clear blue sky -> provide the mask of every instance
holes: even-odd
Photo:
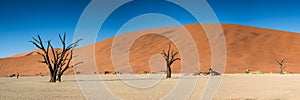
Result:
[[[52,39],[54,45],[58,45],[57,37],[59,33],[67,32],[68,40],[70,43],[78,20],[81,14],[90,1],[88,0],[0,0],[0,58],[26,52],[36,49],[29,41],[34,37],[41,35],[44,40]],[[208,0],[211,7],[212,7],[221,23],[239,24],[251,26],[254,26],[300,33],[300,0]],[[104,25],[99,33],[101,34],[98,40],[104,39],[115,35],[116,30],[129,19],[144,12],[159,13],[169,15],[184,24],[198,23],[193,18],[193,17],[179,7],[171,5],[159,0],[148,0],[142,1],[140,0],[121,7],[112,14]],[[162,20],[158,24],[150,25],[139,25],[127,31],[134,31],[158,27],[174,26],[175,24]],[[151,6],[148,5],[152,2]]]

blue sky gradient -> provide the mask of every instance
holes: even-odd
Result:
[[[300,1],[298,0],[208,0],[210,4],[214,10],[219,19],[221,23],[229,23],[246,25],[250,26],[254,26],[273,29],[300,33]]]
[[[45,40],[52,39],[55,46],[59,46],[58,34],[66,32],[68,36],[68,42],[72,41],[73,34],[78,20],[85,7],[89,4],[90,0],[0,0],[0,58],[34,50],[36,49],[30,42],[31,38],[40,35]],[[300,33],[300,1],[298,0],[207,0],[211,7],[212,7],[221,23],[238,24],[253,26]],[[106,21],[99,33],[98,41],[114,36],[120,27],[128,20],[144,13],[159,13],[167,15],[179,21],[183,24],[187,24],[198,23],[188,12],[175,5],[172,5],[161,0],[138,0],[127,4],[117,9]],[[174,26],[174,24],[162,21],[158,24],[137,26],[126,31],[127,32],[155,28]]]
[[[98,38],[99,40],[114,36],[122,26],[123,25],[129,20],[138,16],[146,14],[162,14],[173,18],[181,22],[181,24],[188,24],[197,23],[197,20],[187,11],[179,6],[166,1],[160,0],[138,0],[135,2],[130,2],[124,5],[123,5],[113,12],[105,21],[99,33],[102,34]],[[137,28],[132,28],[121,33],[131,32],[141,30],[155,28],[159,28],[173,26],[178,26],[178,24],[172,23],[166,20],[162,20],[156,21],[160,18],[157,16],[152,16],[153,18],[144,18],[145,22],[137,23],[135,23],[140,25],[136,26],[138,25],[133,26]],[[148,22],[147,23],[147,19],[149,21],[155,22],[154,23]]]

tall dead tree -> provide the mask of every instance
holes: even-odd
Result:
[[[78,42],[82,40],[83,39],[80,39],[69,45],[66,45],[66,36],[65,32],[63,38],[59,33],[59,37],[61,44],[62,42],[62,48],[58,49],[54,49],[54,48],[51,44],[51,40],[48,40],[46,44],[43,43],[43,41],[39,35],[38,34],[38,39],[34,38],[33,37],[33,41],[29,41],[32,43],[39,49],[42,51],[36,53],[40,55],[43,57],[43,60],[38,62],[40,62],[46,64],[49,70],[50,74],[50,78],[49,82],[55,83],[57,81],[61,82],[61,77],[66,70],[70,68],[72,68],[78,64],[80,64],[79,63],[71,65],[70,64],[72,60],[73,56],[73,52],[74,48],[78,46]]]
[[[280,58],[282,59],[277,59],[276,63],[277,62],[278,65],[279,63],[280,67],[280,74],[284,74],[283,71],[286,66],[285,65],[285,64],[287,60],[286,58]]]
[[[167,74],[166,78],[171,78],[171,66],[173,63],[173,62],[177,60],[182,60],[179,58],[174,57],[180,52],[176,51],[170,50],[171,49],[171,45],[170,43],[167,51],[166,53],[164,49],[161,54],[162,54],[162,55],[166,61],[167,69]]]

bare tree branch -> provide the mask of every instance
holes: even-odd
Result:
[[[74,65],[70,67],[70,64],[72,60],[73,56],[73,48],[74,50],[77,45],[78,47],[78,42],[82,40],[83,39],[80,39],[71,44],[67,46],[66,45],[66,32],[62,37],[59,33],[59,38],[62,44],[62,46],[61,51],[57,49],[54,48],[51,43],[51,40],[47,41],[47,48],[45,48],[41,38],[38,34],[38,39],[34,38],[33,37],[33,41],[29,41],[39,49],[43,51],[44,52],[38,52],[37,54],[42,56],[44,60],[43,61],[39,61],[40,63],[44,63],[47,65],[50,72],[50,81],[48,82],[56,82],[56,80],[61,81],[61,77],[66,70],[73,67]],[[53,56],[50,56],[51,55]]]
[[[178,60],[182,60],[179,58],[175,58],[175,57],[178,53],[178,52],[171,50],[171,44],[169,44],[167,53],[163,50],[161,54],[162,54],[163,58],[166,60],[167,70],[167,78],[171,78],[171,65],[172,65],[174,61]]]

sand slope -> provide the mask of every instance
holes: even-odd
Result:
[[[229,24],[222,25],[225,36],[227,52],[227,60],[226,73],[244,73],[245,69],[258,70],[266,73],[273,72],[279,72],[279,68],[275,60],[284,57],[288,59],[285,71],[299,73],[300,69],[298,66],[300,66],[300,35],[296,33],[280,31],[262,28]],[[129,60],[131,68],[134,72],[148,71],[149,72],[158,72],[165,69],[164,63],[160,59],[156,59],[157,65],[149,66],[149,59],[156,54],[160,54],[162,50],[166,50],[167,46],[170,42],[169,37],[176,38],[172,41],[178,41],[183,44],[183,48],[193,45],[187,41],[180,39],[180,36],[184,36],[184,33],[189,33],[192,37],[197,47],[200,58],[200,65],[198,70],[205,71],[211,66],[211,50],[209,42],[205,32],[202,28],[200,24],[191,24],[189,25],[181,26],[146,30],[123,34],[117,37],[121,41],[127,41],[132,37],[142,33],[151,33],[140,37],[136,40],[130,42],[134,42],[131,46],[129,52]],[[47,68],[37,62],[41,58],[33,52],[29,52],[27,53],[21,54],[11,57],[0,59],[0,76],[7,76],[11,74],[19,72],[22,75],[34,75],[39,74],[48,75]],[[112,72],[116,70],[126,72],[128,68],[121,66],[128,62],[124,61],[120,61],[114,69],[111,58],[111,49],[113,38],[110,38],[96,43],[95,46],[96,64],[99,72],[102,73],[107,70]],[[120,57],[128,57],[122,52],[124,51],[120,43],[116,43],[113,48],[117,51],[114,53]],[[178,73],[181,72],[180,61],[174,63],[172,68],[174,73]],[[78,49],[78,50],[82,52],[89,50],[93,46],[88,46]],[[93,58],[84,58],[84,63],[80,66],[89,66],[88,60]],[[193,72],[198,69],[186,66],[182,67],[188,68],[188,72]],[[188,52],[190,49],[182,49],[182,52]],[[157,33],[162,33],[166,36],[155,34]],[[173,49],[176,50],[174,44],[172,44]],[[72,73],[71,69],[68,74]]]

